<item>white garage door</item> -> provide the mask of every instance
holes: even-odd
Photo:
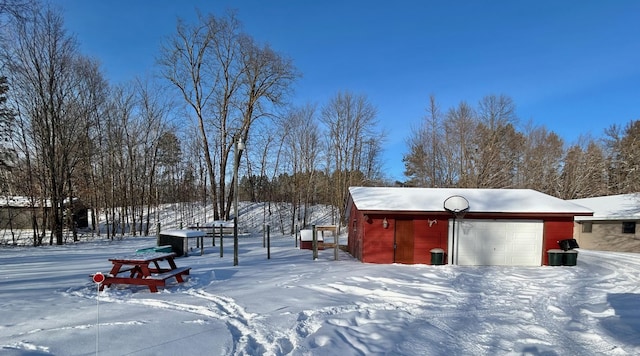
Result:
[[[454,254],[453,258],[457,258],[457,265],[494,265],[517,266],[540,266],[542,261],[543,227],[543,221],[479,220],[466,220],[462,219],[455,222],[455,240],[453,248]]]

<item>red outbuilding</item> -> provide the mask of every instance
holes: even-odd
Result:
[[[548,264],[547,250],[559,248],[558,241],[573,238],[574,216],[591,216],[594,212],[584,207],[531,189],[467,189],[445,188],[365,187],[350,187],[347,204],[348,230],[348,248],[351,254],[362,262],[379,263],[431,264],[431,250],[438,248],[444,250],[444,263],[462,265],[488,265],[539,266]]]

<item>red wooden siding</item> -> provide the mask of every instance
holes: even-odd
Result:
[[[363,262],[372,263],[400,263],[431,264],[430,250],[434,248],[442,248],[448,255],[448,214],[430,213],[426,215],[411,213],[400,214],[388,213],[363,214],[354,206],[350,211],[348,232],[348,249],[353,256]],[[573,215],[553,216],[542,216],[535,214],[474,214],[470,213],[465,218],[488,219],[535,219],[544,221],[542,265],[548,265],[548,250],[560,248],[557,241],[573,237]],[[402,220],[400,231],[408,231],[412,230],[413,240],[405,242],[413,245],[413,252],[408,255],[398,255],[398,251],[394,250],[394,244],[398,242],[396,218]],[[386,217],[389,227],[384,228],[383,221]],[[412,224],[409,229],[406,224]]]
[[[395,220],[387,218],[388,224],[387,228],[383,228],[383,223],[384,217],[380,216],[372,216],[370,215],[367,223],[365,223],[364,229],[365,238],[362,244],[362,256],[361,260],[364,262],[377,263],[394,263],[394,240]]]
[[[573,217],[570,218],[564,218],[548,219],[544,221],[544,230],[543,253],[542,265],[548,265],[548,256],[547,251],[550,249],[559,249],[558,241],[573,238],[573,229],[574,225],[573,221]]]
[[[414,219],[414,233],[415,237],[414,246],[414,254],[413,263],[420,264],[431,264],[431,259],[430,250],[434,248],[442,248],[447,255],[448,239],[448,221],[447,217],[441,216],[416,216]]]
[[[396,221],[396,217],[391,215],[368,215],[365,222],[364,215],[360,220],[363,224],[355,223],[359,227],[354,235],[358,236],[362,239],[349,237],[350,250],[353,256],[364,262],[373,263],[395,263],[422,264],[431,264],[430,250],[434,248],[442,248],[447,254],[447,243],[448,217],[435,215],[431,216],[409,215],[399,216],[401,223]],[[412,246],[409,255],[403,255],[400,250],[394,250],[394,244],[402,244],[397,234],[401,231],[412,231],[412,237],[407,237],[404,243]],[[383,226],[383,221],[386,217],[388,224],[386,230]],[[397,225],[406,226],[400,230]],[[428,225],[431,220],[431,226]],[[409,223],[410,227],[405,225]]]

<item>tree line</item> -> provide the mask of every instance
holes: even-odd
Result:
[[[123,233],[148,234],[162,204],[188,205],[195,202],[211,207],[206,219],[229,219],[235,186],[233,171],[237,168],[248,185],[243,184],[244,198],[291,202],[294,216],[301,215],[306,220],[306,207],[313,202],[329,203],[339,207],[346,197],[348,185],[365,183],[363,172],[367,172],[367,179],[379,179],[379,134],[376,130],[376,110],[364,95],[341,91],[324,105],[310,104],[295,108],[290,101],[291,86],[299,75],[292,61],[244,32],[234,12],[222,16],[200,15],[192,24],[178,19],[175,33],[162,44],[157,57],[156,77],[116,84],[108,83],[97,59],[83,55],[75,38],[66,31],[60,10],[31,1],[6,0],[2,4],[13,10],[3,12],[0,94],[2,196],[24,195],[30,199],[34,245],[63,243],[63,231],[76,231],[73,221],[74,204],[81,201],[94,212],[91,227],[98,232],[96,216],[105,216],[108,238]],[[315,184],[317,176],[331,176],[339,185],[327,183],[321,195]],[[340,221],[345,208],[341,207],[335,211],[335,220]],[[270,181],[268,190],[262,190],[262,178]],[[244,151],[238,148],[239,139],[246,143]]]
[[[109,83],[97,59],[82,54],[74,36],[66,31],[62,12],[34,1],[0,0],[1,59],[0,88],[0,187],[3,196],[27,196],[32,214],[33,245],[63,244],[63,231],[76,233],[73,218],[74,204],[81,202],[93,211],[91,229],[99,234],[97,216],[105,217],[108,237],[126,233],[148,235],[164,204],[174,204],[184,224],[194,223],[194,206],[209,206],[205,220],[230,219],[233,199],[277,204],[265,204],[263,219],[267,223],[276,209],[290,209],[289,233],[296,225],[309,225],[309,206],[320,203],[334,206],[333,223],[343,222],[348,188],[357,185],[400,185],[429,187],[532,188],[564,199],[638,191],[639,121],[634,121],[623,127],[611,126],[603,139],[586,138],[568,147],[558,135],[540,126],[519,124],[513,100],[505,95],[485,97],[475,107],[464,102],[443,112],[432,95],[423,123],[412,130],[407,139],[409,151],[403,158],[408,180],[392,183],[384,175],[381,154],[385,136],[378,119],[375,105],[365,95],[341,90],[323,103],[291,104],[293,85],[300,75],[292,60],[247,35],[233,11],[220,16],[200,14],[194,22],[177,21],[175,31],[158,50],[155,77],[133,78],[127,83]]]
[[[429,98],[426,115],[420,125],[413,129],[407,140],[409,151],[403,158],[407,181],[402,183],[409,186],[432,187],[493,188],[531,188],[564,199],[573,199],[613,194],[634,193],[640,191],[640,138],[640,120],[632,120],[626,126],[613,125],[606,129],[602,138],[580,137],[576,143],[568,144],[554,132],[530,123],[520,130],[514,101],[506,95],[489,95],[482,98],[475,107],[464,101],[444,111],[440,107],[434,95]]]

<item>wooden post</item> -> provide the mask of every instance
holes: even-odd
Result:
[[[199,236],[198,239],[200,242],[201,253],[200,254],[201,256],[204,255],[204,236]]]
[[[263,248],[267,247],[266,246],[266,243],[265,234],[268,234],[267,230],[269,227],[269,225],[267,225],[263,224]]]
[[[267,237],[267,258],[270,259],[270,225],[267,225],[266,233]]]
[[[183,244],[184,256],[187,257],[188,257],[188,237],[184,236],[186,237],[183,237]]]
[[[196,239],[196,247],[198,248],[202,247],[200,245],[200,239]],[[197,222],[196,225],[196,230],[199,231],[200,231],[199,226],[199,222]]]
[[[294,233],[295,245],[296,249],[298,246],[299,226],[297,225],[296,225]]]
[[[316,225],[312,225],[312,244],[313,256],[313,260],[317,260],[318,256],[318,247],[316,231]]]
[[[157,239],[156,246],[160,246],[160,238],[161,224],[158,222],[156,226],[156,233]]]
[[[337,231],[337,226],[333,231],[335,247],[334,245],[334,260],[336,260],[336,261],[340,258],[338,257],[339,249],[339,241]]]
[[[214,247],[216,246],[215,241],[215,224],[212,224],[211,231],[210,229],[211,233],[212,241],[212,246]]]
[[[223,255],[223,237],[221,233],[220,238],[220,256],[222,259]]]

